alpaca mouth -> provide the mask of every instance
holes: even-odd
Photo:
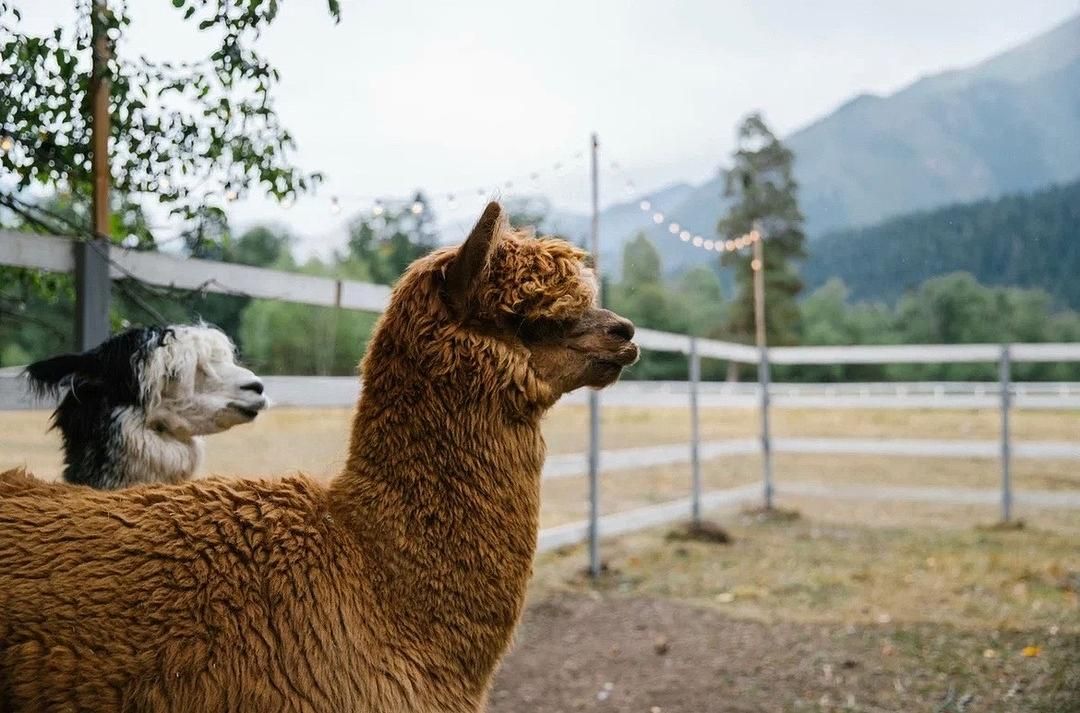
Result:
[[[606,355],[601,358],[594,358],[598,364],[622,368],[628,367],[636,363],[640,355],[640,351],[636,344],[628,343],[612,355]]]
[[[260,409],[255,408],[237,403],[230,403],[229,408],[245,417],[248,420],[253,420],[258,416]]]

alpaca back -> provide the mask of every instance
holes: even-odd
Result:
[[[373,670],[395,668],[409,680],[409,666],[367,658],[389,634],[371,627],[371,620],[385,621],[366,594],[357,544],[328,517],[325,489],[305,477],[274,481],[200,481],[175,487],[157,486],[110,493],[37,481],[17,470],[0,475],[0,700],[15,710],[289,710],[285,702],[308,701],[312,710],[403,710],[404,692],[386,683],[382,692]]]

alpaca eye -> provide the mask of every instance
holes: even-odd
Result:
[[[566,325],[562,322],[554,320],[544,319],[535,319],[533,320],[523,320],[518,331],[519,335],[526,341],[543,341],[555,339],[563,335],[566,330]]]

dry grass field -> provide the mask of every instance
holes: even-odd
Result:
[[[206,473],[240,476],[280,476],[301,472],[328,479],[343,466],[350,414],[348,409],[289,409],[270,410],[255,423],[207,439]],[[774,458],[777,482],[914,485],[995,488],[999,477],[997,462],[987,459],[806,455],[779,454]],[[814,410],[776,409],[773,428],[776,436],[991,439],[997,436],[998,418],[994,411]],[[58,434],[47,432],[48,414],[39,412],[0,412],[0,467],[25,465],[41,477],[58,477],[61,466]],[[602,445],[609,449],[689,442],[689,423],[685,409],[608,408],[604,411]],[[687,495],[690,466],[679,464],[604,473],[602,511],[607,514]],[[1020,411],[1014,415],[1015,440],[1080,440],[1080,412]],[[1080,490],[1080,469],[1074,461],[1016,460],[1014,474],[1017,489]],[[586,512],[586,485],[582,477],[545,481],[543,521],[544,527],[582,519]],[[587,446],[587,410],[584,406],[568,405],[555,408],[545,422],[545,436],[552,454],[583,452]],[[702,464],[705,489],[727,488],[757,481],[760,477],[760,458],[753,454],[710,459]],[[748,438],[758,429],[755,411],[742,409],[703,409],[701,426],[703,439]]]

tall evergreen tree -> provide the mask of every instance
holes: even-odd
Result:
[[[797,340],[799,316],[796,298],[803,286],[793,262],[805,257],[804,247],[803,216],[797,204],[797,184],[793,176],[794,156],[769,129],[760,114],[754,113],[745,118],[738,130],[738,146],[733,155],[733,167],[726,172],[725,196],[734,199],[728,214],[718,222],[718,232],[729,240],[748,233],[757,223],[765,238],[763,245],[766,295],[766,332],[770,345],[792,344]],[[724,254],[724,265],[734,265],[737,293],[728,311],[728,329],[733,336],[748,341],[752,340],[755,330],[753,283],[750,251]]]

